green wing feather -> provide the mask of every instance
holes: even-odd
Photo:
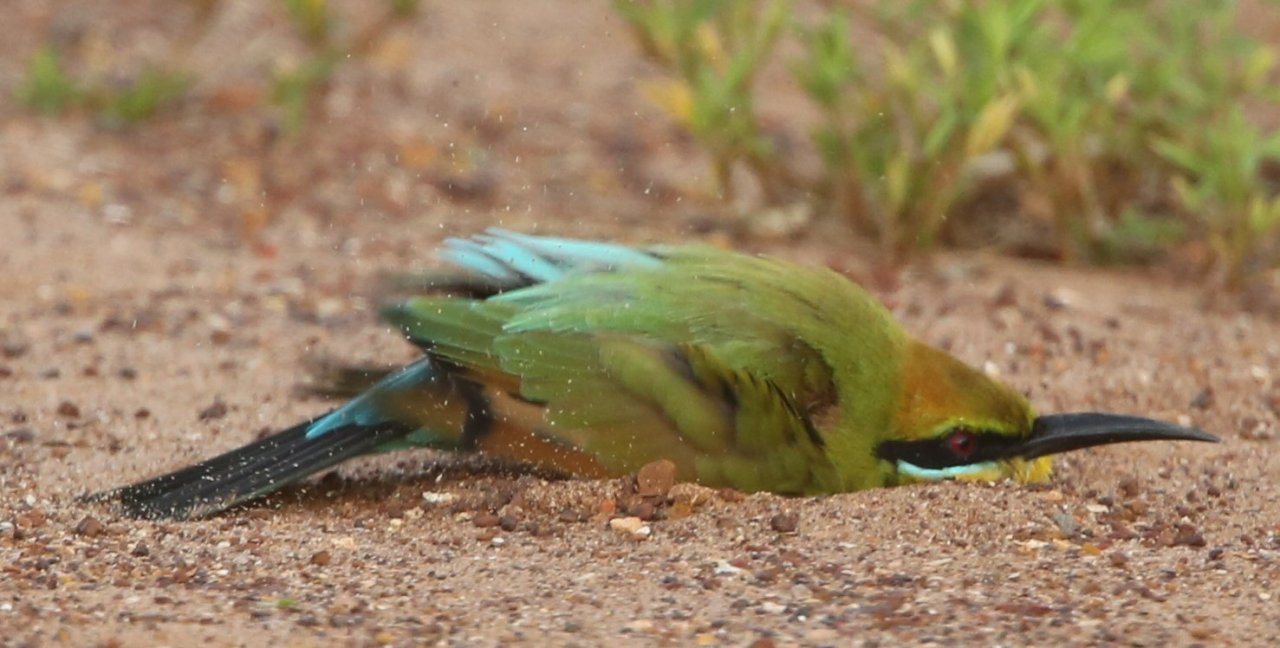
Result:
[[[509,332],[532,330],[571,331],[606,331],[638,334],[673,342],[688,342],[712,346],[725,363],[774,382],[800,402],[816,401],[828,396],[832,386],[831,366],[810,342],[813,332],[830,335],[830,323],[811,321],[826,316],[813,301],[832,288],[847,291],[843,281],[830,272],[785,266],[765,259],[732,254],[700,245],[660,249],[667,259],[657,268],[619,273],[600,272],[577,275],[501,295],[492,301],[519,306],[504,328]]]
[[[496,344],[507,370],[520,377],[524,395],[546,402],[551,433],[580,449],[595,454],[615,475],[630,472],[660,457],[674,461],[682,478],[752,490],[767,488],[780,492],[811,492],[833,483],[833,469],[823,453],[822,441],[805,417],[775,385],[721,362],[708,347],[613,334],[583,334],[540,331],[503,335]]]

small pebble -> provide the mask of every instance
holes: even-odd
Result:
[[[1214,406],[1215,400],[1215,395],[1212,387],[1205,387],[1191,400],[1189,404],[1193,409],[1206,410]]]
[[[984,362],[982,367],[983,373],[992,378],[1000,378],[1001,372],[998,365],[991,361],[988,360]]]
[[[198,421],[208,421],[223,418],[228,412],[228,406],[219,398],[215,398],[214,402],[210,405],[203,409],[198,414]]]
[[[745,500],[746,495],[740,491],[730,488],[723,488],[716,491],[717,496],[724,502],[735,503]]]
[[[87,537],[95,537],[102,534],[105,528],[102,522],[91,516],[86,516],[74,527],[74,534]]]
[[[744,571],[742,568],[736,566],[725,560],[719,560],[714,569],[714,575],[731,575],[738,574]]]
[[[651,529],[639,517],[625,517],[610,519],[609,524],[610,528],[616,532],[624,534],[628,534],[637,539],[642,539],[648,537],[651,533]]]
[[[769,614],[781,614],[786,612],[787,608],[785,605],[772,601],[766,601],[759,606],[760,610]]]
[[[1240,435],[1242,439],[1253,441],[1268,441],[1274,438],[1275,434],[1271,426],[1268,422],[1256,419],[1243,421],[1242,427]]]
[[[1050,310],[1061,310],[1069,308],[1075,303],[1079,301],[1077,293],[1072,290],[1065,288],[1058,288],[1051,291],[1044,296],[1043,302],[1044,306]]]
[[[797,531],[799,519],[799,514],[792,512],[784,512],[774,515],[770,520],[770,526],[772,530],[781,533],[793,533]]]
[[[1206,546],[1207,542],[1203,535],[1193,529],[1191,530],[1180,530],[1173,540],[1172,546],[1187,546],[1195,548],[1201,548]]]
[[[1012,306],[1017,303],[1017,294],[1015,286],[1010,282],[1003,285],[993,299],[992,305],[996,308],[1002,308]]]
[[[636,633],[648,632],[653,629],[654,624],[651,620],[638,619],[625,624],[624,629],[629,632]]]
[[[676,466],[672,461],[663,459],[646,464],[637,472],[637,493],[643,497],[665,497],[673,486],[675,482],[676,472]]]
[[[645,520],[653,520],[657,512],[657,508],[651,503],[642,499],[633,503],[627,507],[626,512],[628,516],[636,517]]]
[[[7,431],[3,436],[7,439],[16,443],[27,443],[33,441],[35,437],[34,431],[30,428],[22,427]]]
[[[6,358],[13,359],[20,357],[26,354],[30,347],[27,343],[13,342],[7,342],[0,346],[0,354]]]
[[[1260,384],[1264,384],[1270,381],[1271,378],[1270,373],[1265,367],[1255,365],[1250,367],[1250,374],[1252,378]]]

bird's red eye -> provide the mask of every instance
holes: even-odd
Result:
[[[971,431],[965,430],[958,430],[950,434],[947,440],[947,445],[950,451],[957,457],[962,459],[967,458],[974,453],[977,447],[977,441],[975,435]]]

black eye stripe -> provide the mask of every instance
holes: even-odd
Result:
[[[1021,439],[993,432],[971,431],[972,451],[964,457],[958,457],[951,445],[953,431],[936,438],[909,441],[893,440],[882,442],[877,448],[877,455],[881,458],[890,461],[904,461],[918,467],[928,469],[942,469],[957,466],[975,464],[1007,457],[1012,449],[1020,443]]]

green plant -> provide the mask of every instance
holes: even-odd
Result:
[[[972,206],[976,188],[994,185],[1023,204],[1022,217],[1049,223],[1061,257],[1106,261],[1143,258],[1190,235],[1206,236],[1231,278],[1259,265],[1270,248],[1262,236],[1275,231],[1274,199],[1260,176],[1263,162],[1274,156],[1268,133],[1229,113],[1242,104],[1273,103],[1272,51],[1237,32],[1235,3],[1217,0],[1012,0],[855,3],[812,19],[786,15],[785,5],[746,0],[619,2],[646,52],[673,75],[676,91],[658,99],[707,148],[718,170],[738,159],[765,181],[782,178],[794,192],[817,196],[897,255],[934,245],[946,228],[988,216]],[[732,125],[694,118],[733,106],[752,106],[752,83],[738,83],[728,105],[720,94],[696,92],[708,70],[729,70],[735,54],[702,45],[727,25],[736,33],[766,33],[779,23],[794,26],[745,58],[750,79],[781,36],[794,37],[801,53],[791,66],[794,78],[821,115],[812,137],[824,165],[818,177],[804,177],[783,168],[779,156],[754,153],[744,142],[762,142],[760,119],[748,109]],[[1182,188],[1170,195],[1169,182],[1176,175]]]
[[[148,68],[139,77],[128,83],[101,94],[97,102],[99,114],[114,123],[133,123],[150,118],[161,108],[178,100],[185,95],[189,87],[189,82],[186,75],[164,71],[158,68]]]
[[[17,91],[18,100],[35,110],[47,115],[61,114],[79,102],[84,94],[75,79],[68,74],[62,63],[60,54],[53,46],[45,46],[36,52],[27,66],[27,78]]]
[[[409,18],[417,14],[420,8],[420,0],[389,0],[392,14],[399,18]]]
[[[732,195],[732,169],[740,162],[755,172],[768,196],[776,198],[786,170],[774,164],[772,145],[761,133],[755,109],[754,82],[787,23],[790,5],[784,0],[656,0],[649,2],[618,0],[614,4],[629,23],[647,55],[673,71],[675,78],[667,83],[650,84],[647,89],[652,99],[684,126],[710,152],[720,189],[725,196]]]
[[[19,100],[37,111],[49,115],[61,114],[74,109],[86,109],[98,115],[109,123],[133,123],[150,117],[163,106],[178,101],[185,93],[189,84],[185,76],[155,68],[148,68],[135,79],[126,82],[107,85],[83,85],[68,73],[62,63],[60,53],[47,45],[36,52],[28,66],[27,79],[17,92]]]
[[[283,0],[286,9],[295,27],[301,36],[313,47],[323,48],[329,45],[334,20],[330,13],[327,0]]]
[[[1209,241],[1216,255],[1223,263],[1229,286],[1239,286],[1252,271],[1276,265],[1277,259],[1261,260],[1256,254],[1275,247],[1280,236],[1280,198],[1259,188],[1259,180],[1265,162],[1280,160],[1280,132],[1263,137],[1257,127],[1247,122],[1239,106],[1233,106],[1217,121],[1209,125],[1199,137],[1171,137],[1158,140],[1156,146],[1160,153],[1178,166],[1183,172],[1172,180],[1173,189],[1183,205],[1197,215],[1207,228]]]
[[[161,109],[182,99],[192,86],[189,74],[149,65],[135,77],[121,81],[82,81],[68,73],[60,52],[52,46],[44,46],[35,53],[28,64],[26,77],[15,93],[17,99],[34,110],[52,115],[78,110],[95,114],[107,125],[131,124],[150,118]],[[394,24],[416,14],[420,0],[386,0],[386,10],[380,18],[345,40],[336,37],[338,21],[331,11],[327,0],[282,0],[284,9],[296,31],[311,50],[298,65],[284,67],[273,77],[271,98],[282,110],[285,131],[296,132],[301,129],[312,106],[322,98],[329,79],[339,63],[353,56],[367,54]],[[187,39],[196,40],[199,31],[211,23],[210,17],[220,4],[219,0],[202,0],[194,3],[193,32]]]
[[[811,28],[799,31],[806,55],[792,67],[797,78],[810,97],[823,108],[824,119],[814,137],[827,165],[826,189],[837,210],[870,229],[892,250],[900,255],[915,247],[930,247],[953,205],[968,192],[974,181],[973,165],[1003,141],[1020,109],[1020,95],[996,83],[1004,70],[1009,30],[991,27],[1006,25],[1006,15],[970,14],[985,21],[963,25],[974,32],[957,34],[940,27],[930,28],[919,41],[903,47],[888,41],[882,48],[883,69],[873,74],[852,49],[848,14],[837,13]],[[885,9],[880,21],[894,25],[918,18],[919,9],[911,6],[900,16]]]
[[[1050,196],[1064,257],[1077,250],[1092,258],[1114,258],[1129,249],[1175,240],[1179,222],[1138,215],[1159,208],[1171,174],[1178,171],[1153,143],[1174,136],[1200,150],[1216,135],[1204,126],[1223,123],[1223,111],[1249,100],[1270,101],[1265,89],[1271,52],[1236,31],[1234,3],[1211,0],[1187,0],[1169,12],[1166,1],[1124,2],[1117,0],[1061,2],[1059,10],[1069,27],[1052,53],[1029,54],[1023,73],[1028,122],[1036,137],[1029,141],[1050,153],[1035,160],[1022,148],[1024,167],[1036,190]],[[1208,223],[1201,212],[1184,204],[1185,219],[1197,227]],[[1260,176],[1247,181],[1253,193],[1264,192]],[[1225,265],[1235,264],[1227,257],[1220,258]]]
[[[305,125],[310,109],[334,70],[339,59],[334,53],[314,55],[302,62],[298,67],[278,72],[273,82],[272,101],[283,110],[283,129],[289,133],[297,133]]]
[[[416,14],[419,6],[418,0],[386,0],[387,9],[382,17],[348,39],[341,40],[334,37],[338,19],[331,13],[327,0],[283,0],[286,9],[297,31],[310,48],[309,54],[301,63],[278,71],[273,80],[271,97],[274,103],[282,109],[284,131],[294,134],[302,129],[313,106],[323,97],[329,80],[339,63],[354,56],[366,54],[387,32],[391,26]]]

